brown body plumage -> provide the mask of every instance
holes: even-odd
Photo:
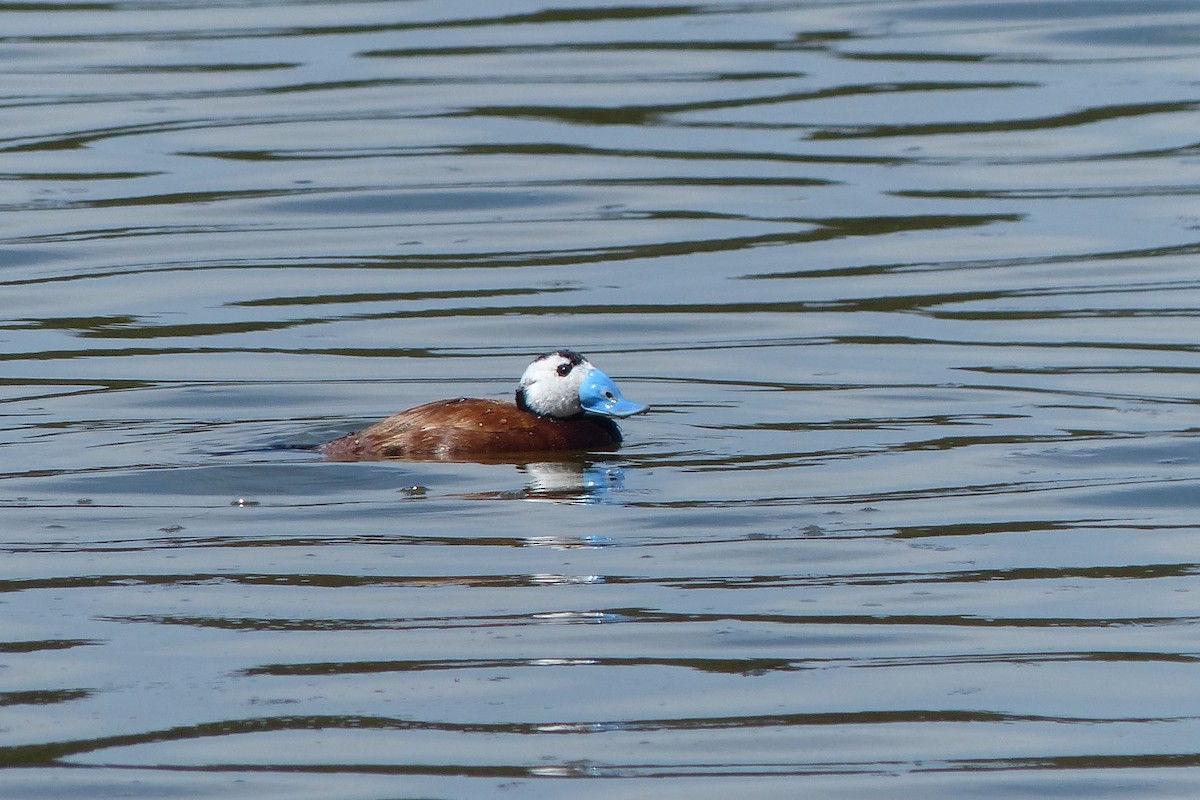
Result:
[[[394,459],[425,460],[471,460],[498,459],[519,454],[525,459],[531,454],[610,447],[622,441],[618,426],[608,418],[580,415],[566,419],[542,416],[519,408],[513,403],[482,399],[460,398],[433,402],[398,413],[363,430],[329,442],[322,447],[323,454],[331,460],[348,461]]]

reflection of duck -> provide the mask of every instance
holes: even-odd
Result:
[[[613,501],[613,494],[624,491],[624,470],[618,467],[598,465],[577,456],[547,454],[543,457],[562,459],[553,461],[524,462],[515,457],[509,459],[526,478],[526,485],[519,489],[512,490],[473,492],[456,496],[464,499],[481,500],[516,500],[562,502],[577,504],[595,504]],[[560,543],[569,542],[573,547],[583,543],[589,546],[606,537],[590,535],[541,536],[527,537],[528,541]]]
[[[595,502],[613,492],[624,491],[624,471],[616,467],[597,466],[590,461],[569,460],[532,462],[520,465],[519,469],[529,477],[526,492],[527,497],[568,498]]]
[[[329,459],[343,461],[383,459],[444,460],[492,460],[507,455],[610,447],[622,441],[620,430],[611,418],[621,418],[646,411],[648,407],[624,399],[613,381],[579,354],[569,350],[558,350],[536,358],[525,371],[516,390],[515,403],[469,398],[437,401],[402,412],[360,431],[329,442],[320,449]]]

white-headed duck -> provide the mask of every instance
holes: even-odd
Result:
[[[394,459],[464,461],[504,459],[529,454],[611,447],[621,442],[622,434],[612,418],[623,418],[646,411],[649,407],[624,399],[614,381],[579,354],[570,350],[559,350],[539,356],[526,369],[515,392],[515,403],[471,398],[436,401],[398,413],[363,430],[326,443],[321,449],[326,458],[339,461]]]

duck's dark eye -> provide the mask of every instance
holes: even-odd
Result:
[[[559,364],[556,370],[558,375],[562,377],[567,376],[571,371],[573,366],[570,362],[566,363]]]

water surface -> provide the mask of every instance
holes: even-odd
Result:
[[[1196,507],[1200,503],[1198,353],[1199,11],[1189,2],[765,2],[753,4],[491,5],[419,2],[12,4],[1,9],[0,244],[0,760],[5,797],[689,797],[1178,797],[1200,792]],[[652,413],[623,422],[625,446],[549,464],[323,463],[309,447],[413,404],[460,395],[507,397],[532,356],[563,345],[582,350]]]

